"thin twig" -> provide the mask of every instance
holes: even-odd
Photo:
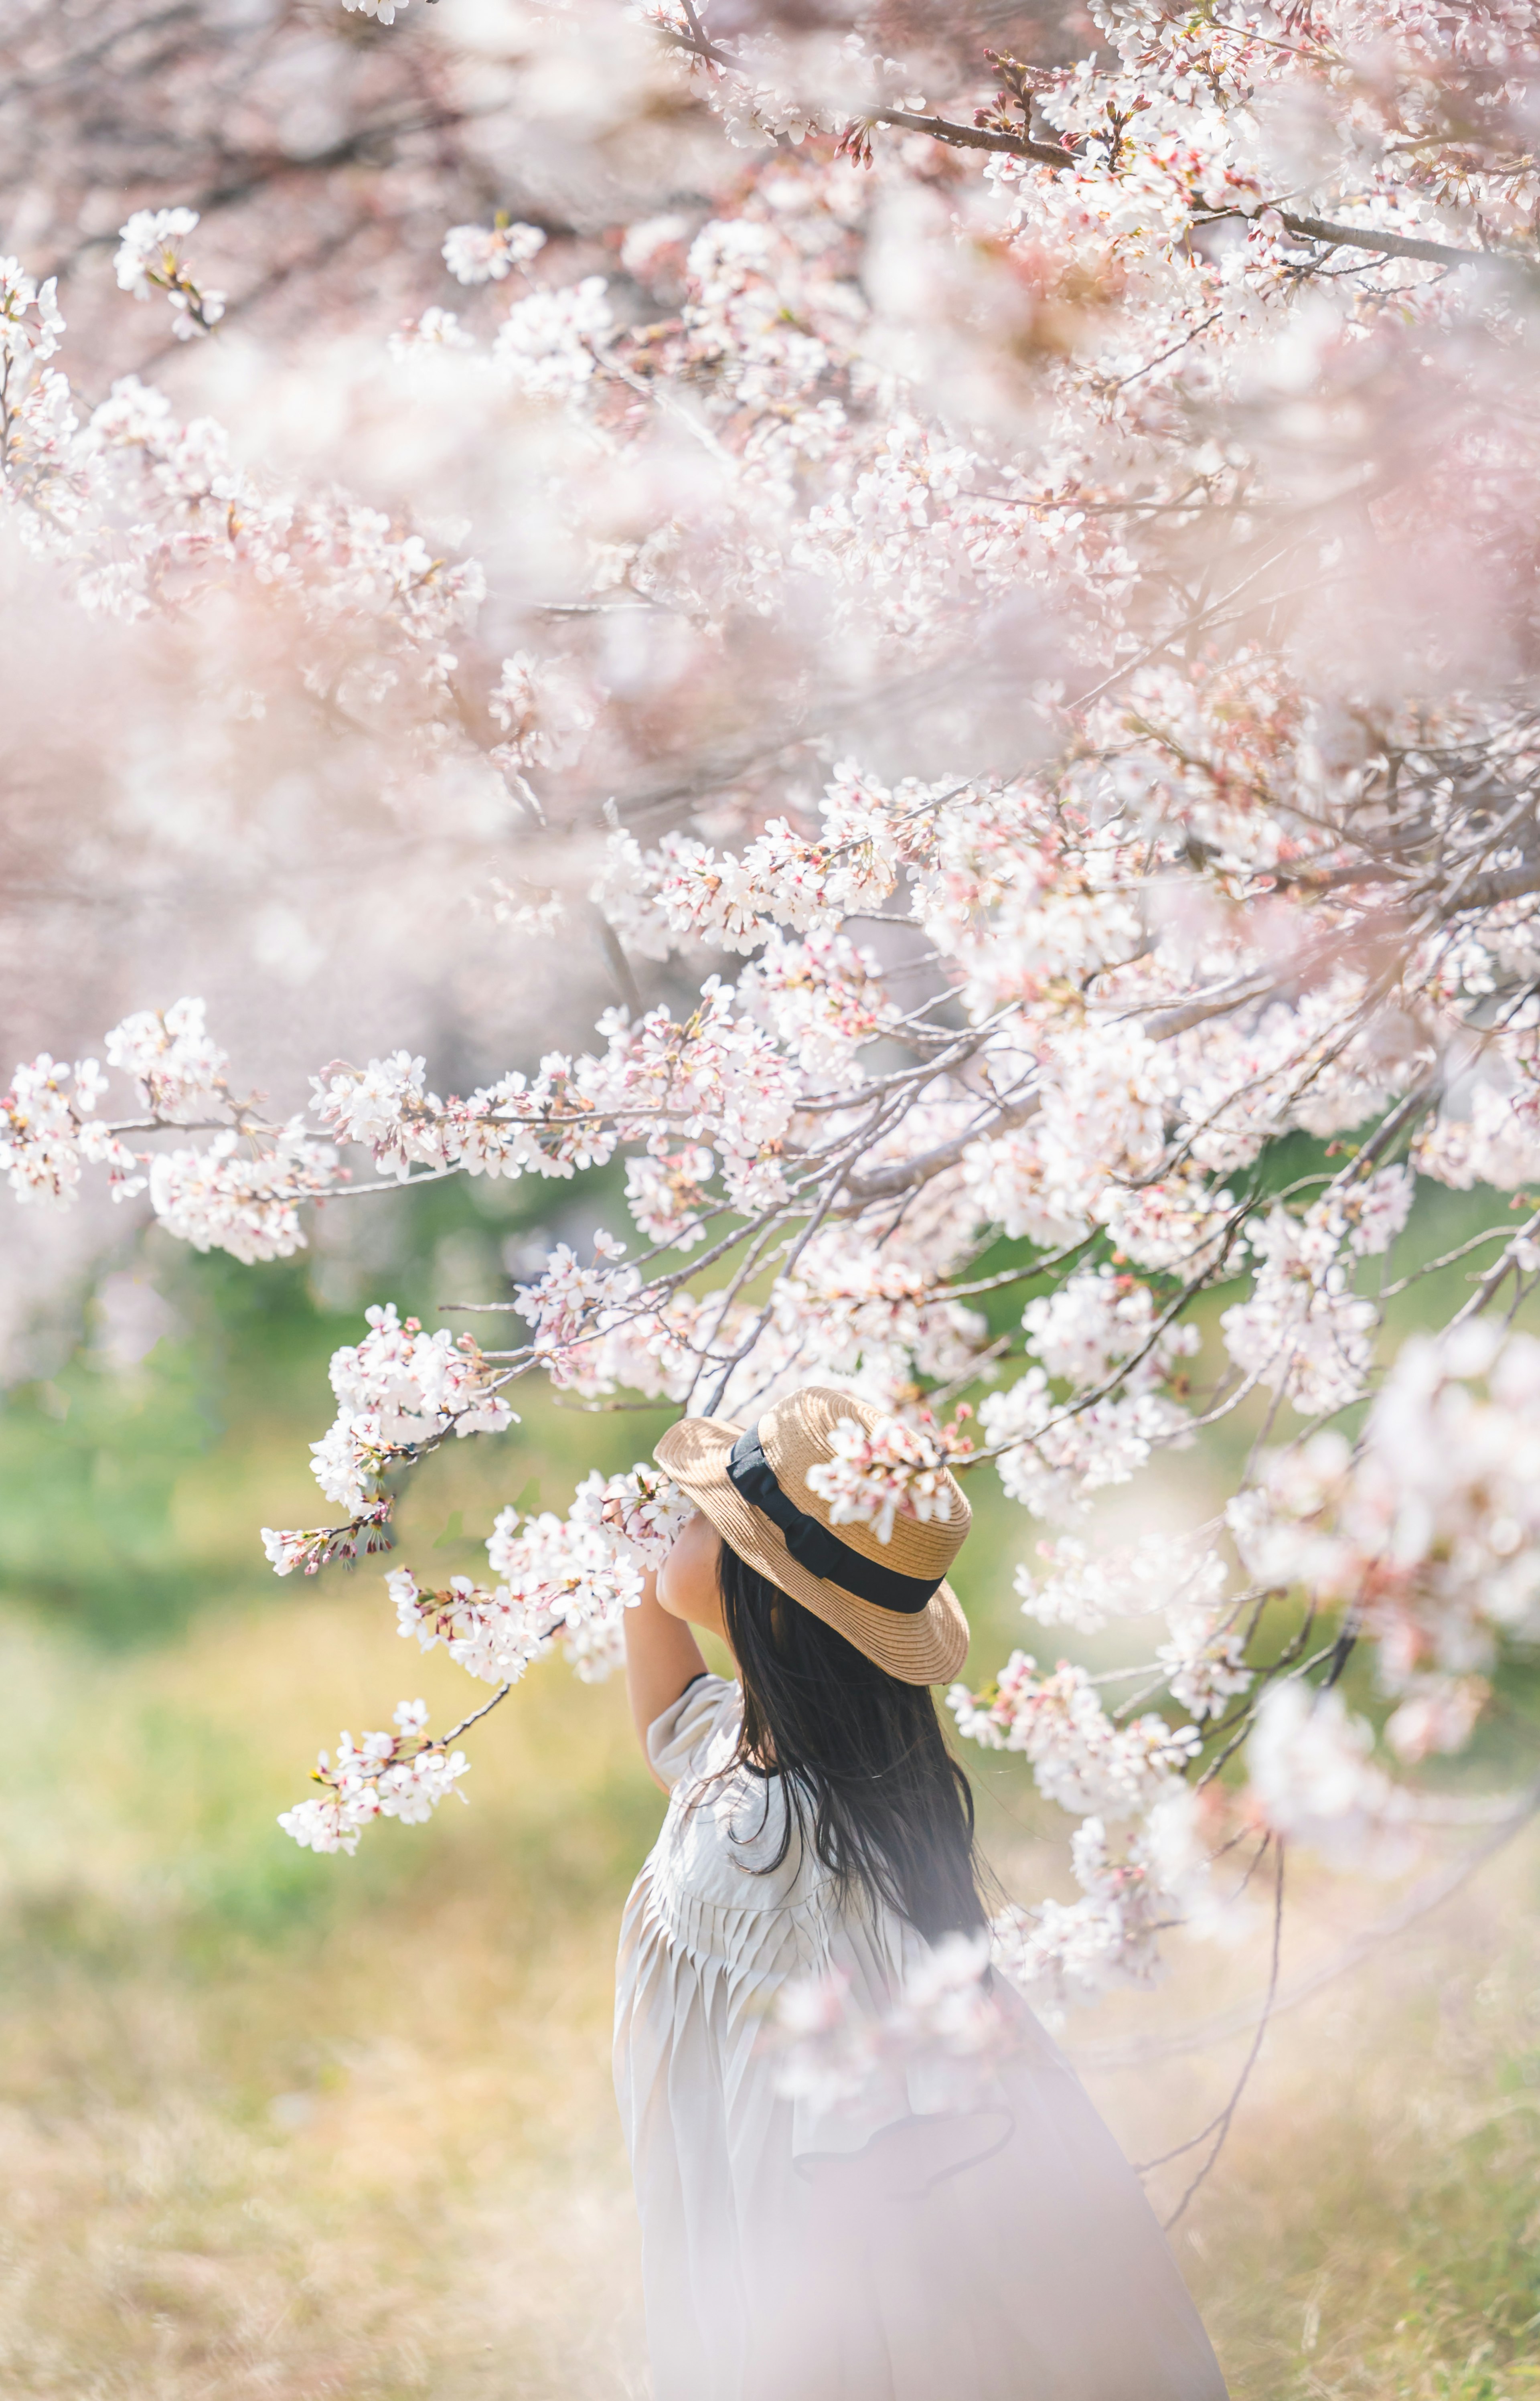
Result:
[[[1512,1808],[1493,1831],[1452,1863],[1421,1881],[1402,1906],[1370,1927],[1336,1955],[1300,1977],[1270,2008],[1273,2017],[1302,2005],[1325,1986],[1358,1965],[1382,1942],[1395,1939],[1443,1903],[1540,1812],[1540,1778],[1518,1791]],[[1245,2031],[1255,2024],[1258,2005],[1254,2002],[1214,2015],[1176,2034],[1122,2046],[1093,2046],[1076,2052],[1077,2063],[1089,2073],[1146,2066],[1164,2059],[1192,2054]]]
[[[456,1740],[476,1722],[483,1719],[504,1699],[513,1688],[512,1682],[504,1682],[492,1696],[434,1742],[425,1747],[431,1749],[444,1748]]]
[[[1238,2106],[1258,2058],[1272,2010],[1278,1985],[1284,1896],[1286,1845],[1280,1839],[1277,1844],[1272,1937],[1269,1983],[1253,2041],[1231,2097],[1213,2125],[1217,2129],[1213,2148],[1183,2194],[1172,2215],[1162,2222],[1166,2233],[1176,2226],[1219,2158]]]

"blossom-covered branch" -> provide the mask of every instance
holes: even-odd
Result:
[[[1016,1586],[1037,1632],[951,1697],[962,1736],[1019,1756],[1070,1819],[1078,1898],[1002,1922],[1001,1957],[1055,2006],[1154,1972],[1164,1929],[1217,1917],[1235,1849],[1282,1842],[1394,1872],[1441,1818],[1420,1763],[1466,1747],[1505,1663],[1540,1634],[1530,1557],[1540,1387],[1521,1311],[1540,1268],[1531,1187],[1540,1182],[1540,724],[1527,596],[1540,472],[1532,383],[1537,15],[1527,0],[1479,0],[1451,17],[1398,0],[1175,13],[1153,0],[1097,0],[1095,48],[1073,62],[911,62],[825,31],[716,38],[708,9],[656,10],[645,68],[699,138],[688,184],[592,239],[504,210],[442,227],[443,301],[379,336],[381,373],[440,430],[496,420],[527,515],[448,539],[239,465],[220,432],[133,382],[82,417],[60,371],[57,295],[14,265],[3,288],[6,491],[15,523],[84,602],[158,622],[237,582],[292,613],[316,707],[379,730],[425,775],[488,777],[521,829],[488,903],[530,946],[597,924],[622,1000],[577,1044],[454,1093],[385,1026],[375,1056],[331,1062],[318,1028],[309,1106],[273,1115],[239,1093],[193,1000],[126,1020],[94,1059],[17,1069],[0,1153],[19,1199],[66,1204],[98,1169],[179,1237],[256,1262],[299,1247],[309,1208],[425,1177],[624,1175],[624,1200],[583,1256],[560,1243],[510,1297],[498,1348],[376,1310],[332,1366],[337,1420],[312,1450],[338,1523],[266,1535],[279,1573],[384,1544],[394,1478],[448,1439],[512,1427],[511,1388],[534,1374],[594,1405],[654,1401],[750,1419],[770,1396],[816,1379],[876,1403],[882,1424],[842,1439],[824,1483],[834,1519],[876,1532],[942,1504],[943,1464],[987,1475],[1052,1535]],[[389,1577],[401,1628],[502,1690],[557,1644],[596,1675],[681,1503],[642,1467],[529,1520],[505,1510],[488,1536],[488,1581]],[[1236,1489],[1204,1527],[1111,1554],[1062,1529],[1225,1417],[1257,1437]],[[1467,1192],[1484,1262],[1436,1326],[1397,1351],[1385,1308],[1420,1275],[1417,1208]],[[345,1762],[294,1831],[342,1838],[449,1769],[411,1728]],[[124,228],[125,266],[199,322],[183,214]],[[1040,1639],[1148,1618],[1123,1698]]]

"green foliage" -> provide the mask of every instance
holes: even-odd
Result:
[[[0,1418],[0,1574],[7,1588],[76,1617],[103,1639],[122,1640],[173,1626],[196,1602],[201,1579],[197,1562],[179,1557],[172,1530],[172,1504],[179,1482],[192,1463],[207,1458],[219,1440],[218,1385],[193,1342],[162,1343],[144,1370],[130,1378],[109,1378],[77,1357],[47,1385],[26,1388],[9,1399]]]

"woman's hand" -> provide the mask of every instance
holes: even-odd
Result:
[[[640,1601],[623,1612],[628,1694],[634,1721],[645,1758],[648,1728],[706,1667],[704,1657],[687,1623],[665,1610],[656,1596],[657,1575],[646,1576]],[[649,1759],[649,1771],[662,1790],[669,1788],[653,1768]]]

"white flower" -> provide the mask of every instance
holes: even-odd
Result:
[[[519,769],[538,765],[558,767],[569,763],[579,755],[597,718],[594,703],[577,678],[557,662],[537,660],[531,653],[521,652],[502,661],[500,680],[489,698],[490,713],[510,737],[494,755],[507,756]]]
[[[360,1834],[376,1818],[395,1818],[406,1823],[423,1823],[468,1771],[469,1763],[461,1751],[448,1752],[427,1740],[427,1707],[419,1700],[400,1703],[394,1713],[395,1734],[368,1733],[356,1747],[347,1732],[340,1736],[335,1762],[323,1750],[316,1774],[323,1792],[280,1814],[278,1824],[299,1845],[321,1853],[355,1852]]]
[[[164,275],[172,269],[181,242],[199,223],[198,212],[183,207],[134,213],[120,229],[115,266],[118,287],[140,300],[151,298],[150,273]]]
[[[268,1560],[279,1576],[285,1576],[303,1564],[308,1545],[308,1537],[303,1531],[278,1530],[264,1527],[261,1530],[261,1538]]]
[[[603,277],[590,276],[558,290],[534,293],[514,305],[493,342],[492,358],[520,390],[534,397],[559,399],[569,397],[597,373],[596,348],[606,344],[613,329],[613,318],[604,295],[608,287]]]
[[[474,336],[462,326],[455,312],[437,307],[429,307],[416,322],[407,322],[389,337],[387,348],[392,359],[403,362],[433,350],[473,350],[475,347]]]
[[[401,1320],[394,1304],[373,1305],[364,1312],[368,1331],[358,1344],[340,1347],[331,1358],[330,1378],[339,1414],[324,1437],[311,1445],[313,1472],[325,1495],[355,1514],[373,1502],[378,1479],[394,1461],[453,1432],[457,1437],[502,1431],[519,1421],[497,1389],[500,1376],[469,1337],[454,1337],[446,1327],[428,1334],[415,1318]]]
[[[1246,1751],[1250,1788],[1257,1805],[1275,1833],[1313,1848],[1330,1863],[1394,1875],[1407,1865],[1413,1852],[1407,1832],[1409,1800],[1370,1759],[1374,1734],[1366,1720],[1351,1717],[1340,1691],[1318,1692],[1297,1681],[1270,1685],[1263,1696]]]
[[[506,279],[514,267],[528,264],[544,245],[546,238],[542,230],[529,224],[515,223],[486,227],[468,224],[451,227],[443,243],[443,257],[451,274],[462,284],[470,285]]]
[[[810,1489],[829,1502],[831,1523],[870,1525],[881,1544],[890,1543],[896,1517],[901,1514],[921,1522],[950,1520],[958,1502],[942,1447],[928,1429],[913,1426],[895,1417],[883,1417],[869,1429],[856,1418],[838,1419],[828,1434],[832,1458],[808,1469],[805,1480]]]
[[[1109,1620],[1178,1607],[1212,1611],[1227,1582],[1226,1565],[1217,1554],[1186,1539],[1151,1536],[1093,1557],[1078,1540],[1063,1535],[1036,1546],[1049,1572],[1041,1577],[1024,1565],[1015,1571],[1014,1588],[1022,1599],[1022,1613],[1040,1626],[1069,1625],[1085,1633],[1098,1632]]]
[[[142,301],[152,297],[152,285],[163,289],[174,313],[174,335],[184,341],[209,332],[225,313],[226,295],[199,285],[180,254],[182,241],[199,223],[198,213],[183,207],[165,210],[135,212],[120,229],[115,271],[119,287]]]
[[[1062,1661],[1051,1676],[1039,1676],[1034,1657],[1015,1651],[990,1691],[975,1695],[959,1683],[946,1694],[961,1734],[988,1749],[1025,1752],[1043,1796],[1071,1813],[1124,1817],[1142,1812],[1198,1751],[1202,1739],[1195,1725],[1170,1727],[1154,1712],[1120,1725],[1107,1717],[1084,1668]]]
[[[695,1505],[657,1467],[639,1461],[629,1471],[605,1478],[596,1470],[579,1485],[571,1515],[574,1525],[602,1526],[624,1554],[627,1554],[645,1570],[660,1566]]]
[[[216,1134],[205,1150],[181,1149],[155,1156],[148,1184],[155,1214],[171,1233],[200,1251],[219,1248],[248,1263],[290,1255],[306,1245],[298,1205],[335,1187],[335,1155],[329,1146],[309,1140],[296,1118],[266,1146],[254,1152],[241,1150],[241,1137],[232,1130]]]
[[[773,2012],[762,2040],[773,2058],[776,2087],[782,2095],[829,2112],[914,2091],[911,2079],[921,2078],[930,2106],[962,2109],[980,2103],[998,2065],[1011,2053],[1019,2038],[1017,2024],[989,1983],[990,1938],[954,1932],[924,1949],[913,1961],[887,2008],[862,2007],[854,1996],[849,1977],[840,1970],[786,1980],[776,1992]]]
[[[1311,1416],[1337,1411],[1361,1396],[1371,1361],[1376,1312],[1373,1303],[1350,1291],[1338,1255],[1344,1238],[1328,1211],[1312,1210],[1302,1221],[1277,1206],[1264,1225],[1252,1230],[1249,1243],[1260,1261],[1251,1299],[1225,1310],[1220,1321],[1228,1351],[1238,1367],[1284,1393],[1299,1413]],[[1394,1209],[1381,1210],[1377,1228],[1387,1229],[1394,1221]]]
[[[1173,1697],[1197,1722],[1222,1715],[1229,1701],[1250,1688],[1254,1674],[1245,1667],[1243,1637],[1233,1626],[1217,1619],[1213,1611],[1198,1603],[1173,1606],[1166,1614],[1171,1638],[1157,1648],[1156,1658],[1165,1673]]]
[[[223,1107],[228,1055],[207,1035],[202,1000],[184,997],[164,1011],[142,1011],[123,1020],[105,1038],[107,1063],[136,1078],[142,1104],[170,1122],[185,1122]]]

